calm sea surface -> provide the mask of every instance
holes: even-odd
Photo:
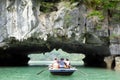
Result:
[[[120,80],[120,71],[116,71],[104,69],[98,68],[87,68],[80,66],[75,67],[78,69],[75,73],[72,74],[74,75],[68,76],[57,76],[50,74],[47,68],[47,67],[34,66],[31,66],[27,67],[0,67],[0,80]],[[36,73],[38,73],[43,70],[44,70],[42,73],[38,74]]]

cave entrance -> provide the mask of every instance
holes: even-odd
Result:
[[[46,52],[45,54],[41,53],[32,53],[27,56],[30,58],[29,63],[28,61],[29,66],[37,66],[35,65],[40,66],[46,66],[50,64],[51,64],[55,57],[56,58],[57,56],[58,59],[62,58],[66,59],[67,57],[70,61],[72,66],[73,65],[78,66],[84,65],[84,62],[81,60],[86,56],[84,54],[72,53],[68,53],[64,51],[61,49],[57,50],[55,49],[50,52]]]

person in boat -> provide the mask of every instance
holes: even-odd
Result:
[[[59,61],[58,58],[54,58],[53,64],[54,63]]]
[[[65,65],[66,63],[66,68],[70,68],[70,63],[69,59],[66,58]]]
[[[59,68],[65,68],[66,67],[66,63],[64,62],[64,58],[61,58],[59,62]]]
[[[59,67],[59,62],[57,58],[55,58],[52,65],[51,66],[52,69],[58,69]]]

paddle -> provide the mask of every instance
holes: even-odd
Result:
[[[88,74],[80,70],[78,70],[78,71],[87,76],[88,76]]]
[[[48,69],[45,69],[49,67],[45,67],[45,68],[36,74],[39,75],[40,74],[46,70]]]

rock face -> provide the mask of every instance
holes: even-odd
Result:
[[[120,25],[118,20],[118,22],[110,21],[106,18],[104,20],[101,25],[101,29],[96,29],[96,24],[93,19],[87,17],[87,16],[91,11],[83,3],[78,6],[78,3],[75,3],[71,4],[68,2],[61,2],[57,4],[57,11],[55,11],[48,13],[44,13],[40,11],[40,4],[34,0],[0,0],[0,46],[1,50],[0,54],[4,53],[5,50],[9,50],[10,47],[13,47],[14,43],[14,41],[18,40],[19,43],[15,43],[20,45],[23,40],[23,44],[24,43],[31,38],[31,43],[37,45],[37,43],[42,46],[44,45],[46,47],[42,48],[44,47],[37,46],[35,50],[37,51],[41,47],[40,51],[42,52],[46,51],[46,52],[51,50],[54,48],[61,48],[69,52],[73,52],[81,53],[81,52],[87,55],[87,56],[84,60],[85,64],[92,64],[92,62],[96,60],[102,64],[104,61],[104,57],[109,55],[111,54],[113,55],[120,54],[120,38],[117,36],[111,36],[114,34],[120,35]],[[75,50],[76,46],[73,47],[73,51],[70,47],[72,43],[74,46],[76,43],[81,45],[81,42],[85,46],[83,51]],[[63,46],[59,44],[59,42],[65,46],[64,42],[70,46],[67,46],[67,49],[63,48]],[[51,37],[55,40],[50,41],[49,37]],[[54,42],[59,45],[57,46],[50,43],[54,43]],[[102,52],[102,49],[105,47],[106,50],[103,50],[106,52]],[[97,50],[94,51],[95,47],[97,47]],[[79,50],[81,46],[78,47],[78,44],[77,46]],[[114,21],[114,17],[110,17],[113,19]],[[15,38],[16,40],[12,39],[10,38]],[[103,47],[99,49],[98,48],[102,46]],[[89,53],[94,55],[88,55]],[[100,57],[99,59],[94,57]],[[28,43],[24,45],[25,47]],[[43,48],[48,48],[46,50]],[[31,52],[27,51],[25,51],[29,53]],[[43,43],[40,41],[43,40]],[[68,43],[65,42],[68,41]],[[90,46],[90,47],[87,46],[91,45]]]
[[[116,57],[115,59],[116,63],[115,70],[120,70],[120,57]]]
[[[0,29],[1,27],[0,31],[1,29],[0,33],[1,31],[0,36],[1,34],[0,39],[0,41],[4,40],[5,38],[14,37],[17,39],[20,39],[18,40],[25,38],[26,34],[27,34],[31,31],[33,26],[35,26],[36,23],[37,25],[37,20],[35,16],[33,15],[37,12],[33,12],[32,7],[33,9],[33,4],[31,0],[6,0],[2,1],[2,0],[0,2],[1,2],[0,4],[1,8],[1,12],[0,13],[1,13],[0,26],[1,24]]]
[[[44,14],[41,12],[39,10],[40,5],[38,4],[33,0],[3,0],[5,1],[1,1],[0,6],[1,6],[0,19],[0,33],[0,41],[2,42],[5,38],[14,37],[19,40],[28,39],[26,38],[33,37],[40,38],[46,40],[48,36],[46,35],[50,35],[55,37],[60,36],[65,36],[68,38],[73,37],[72,35],[74,34],[76,40],[78,40],[82,34],[86,32],[85,27],[87,28],[87,32],[91,32],[96,34],[96,33],[101,36],[108,36],[108,34],[107,29],[104,28],[99,31],[95,31],[94,28],[95,27],[92,21],[93,20],[87,19],[87,15],[89,12],[85,6],[83,4],[78,7],[75,7],[77,4],[72,5],[74,8],[63,6],[67,4],[62,2],[58,4],[58,11],[55,11],[48,14]],[[107,26],[107,24],[105,25],[104,23],[104,26]]]
[[[108,70],[109,69],[111,69],[112,68],[113,58],[114,60],[113,56],[107,56],[109,57],[105,57],[104,60],[106,62]]]

